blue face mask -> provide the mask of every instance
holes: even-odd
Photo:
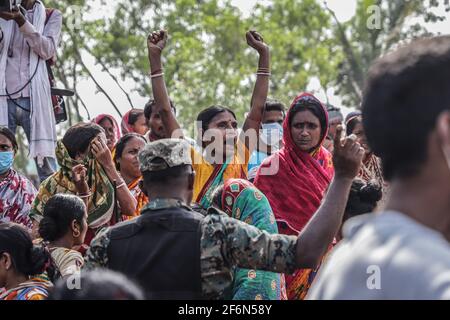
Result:
[[[272,123],[262,124],[262,129],[260,132],[260,137],[261,139],[266,145],[274,147],[278,147],[283,137],[283,128],[279,123],[275,122],[276,123]]]
[[[9,170],[12,166],[14,158],[14,152],[10,151],[5,151],[7,152],[0,152],[0,174],[3,174]]]

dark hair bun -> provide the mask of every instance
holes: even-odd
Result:
[[[27,270],[27,274],[30,275],[37,275],[43,273],[51,264],[51,258],[50,254],[47,249],[43,246],[39,246],[33,245],[30,250],[30,262],[29,266],[30,266],[29,270]]]
[[[41,221],[39,225],[39,235],[46,241],[53,241],[57,240],[60,236],[61,233],[58,227],[57,223],[53,217],[49,215],[45,215]]]
[[[359,191],[359,195],[360,199],[364,202],[371,203],[375,203],[382,199],[382,187],[375,181],[369,181],[367,184],[362,187]]]

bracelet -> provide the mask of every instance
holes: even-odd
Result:
[[[151,74],[150,77],[152,79],[164,76],[164,73],[162,72],[158,74]]]
[[[259,76],[271,76],[271,73],[267,72],[257,72],[256,75]]]
[[[93,194],[89,193],[87,194],[78,194],[77,196],[82,199],[90,198],[89,197]]]
[[[117,188],[115,189],[119,189],[127,185],[125,184],[127,183],[123,182],[119,185],[115,187]]]

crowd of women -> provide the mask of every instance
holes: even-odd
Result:
[[[137,217],[149,200],[142,190],[138,155],[147,143],[158,139],[183,136],[176,115],[176,111],[165,85],[162,58],[167,38],[165,30],[150,34],[148,43],[153,98],[143,109],[132,109],[124,115],[120,127],[112,115],[102,114],[90,122],[76,124],[67,130],[57,145],[56,152],[59,169],[36,189],[30,181],[13,168],[13,160],[18,151],[16,137],[6,128],[0,127],[0,299],[46,299],[57,279],[67,277],[83,268],[83,255],[97,232],[103,228]],[[267,98],[270,74],[270,50],[259,33],[251,31],[246,34],[247,43],[257,52],[259,59],[251,105],[240,132],[237,118],[231,107],[215,105],[207,108],[198,114],[198,141],[185,137],[191,144],[191,155],[195,174],[193,208],[201,213],[213,205],[232,217],[271,233],[298,235],[321,204],[334,175],[332,151],[333,145],[326,142],[332,135],[341,134],[341,129],[331,131],[328,111],[324,104],[312,94],[302,93],[295,98],[286,113],[282,104]],[[388,187],[383,178],[379,159],[370,151],[364,133],[361,113],[356,112],[349,115],[340,125],[345,126],[347,136],[354,135],[366,152],[358,178],[353,183],[345,214],[345,219],[375,210],[381,204]],[[304,299],[317,271],[303,268],[292,275],[236,269],[229,299]],[[258,133],[259,139],[253,142],[246,134],[252,130]],[[342,235],[337,234],[334,243],[338,243]],[[249,178],[249,167],[255,173]]]

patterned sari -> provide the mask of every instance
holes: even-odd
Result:
[[[193,167],[196,173],[194,184],[194,193],[193,200],[205,209],[209,208],[211,204],[211,193],[221,184],[228,179],[237,178],[246,179],[248,171],[248,164],[250,156],[246,147],[238,140],[233,157],[229,159],[222,165],[215,165],[211,164],[200,154],[192,147],[191,150],[191,156],[193,164]]]
[[[87,169],[87,180],[91,193],[88,205],[88,224],[91,229],[96,229],[109,224],[113,215],[115,207],[115,191],[113,186],[100,164],[95,159],[95,158],[90,154],[84,164]],[[72,168],[76,165],[82,163],[71,158],[62,141],[58,141],[56,151],[56,155],[60,169],[42,183],[39,189],[38,194],[33,204],[33,208],[30,214],[31,218],[39,222],[42,218],[43,214],[43,208],[50,197],[56,194],[61,193],[77,194],[75,185],[72,181]]]
[[[298,235],[319,207],[334,174],[334,170],[331,155],[322,145],[327,134],[328,122],[327,112],[319,100],[309,93],[302,93],[294,100],[283,124],[283,148],[265,160],[259,168],[254,184],[260,190],[267,196],[276,218],[280,234]],[[300,150],[294,143],[289,125],[289,115],[295,105],[299,103],[306,103],[310,102],[318,103],[322,108],[322,122],[326,124],[321,135],[321,141],[314,151],[308,153]],[[312,281],[314,274],[313,270],[306,269],[297,271],[293,276],[286,275],[288,299],[299,299],[305,295]],[[267,174],[270,168],[275,169],[272,174]]]
[[[125,221],[132,219],[140,215],[142,209],[149,201],[148,197],[147,197],[141,189],[139,185],[139,183],[142,179],[142,177],[139,177],[139,178],[133,181],[129,184],[128,183],[128,188],[130,192],[133,196],[136,199],[137,203],[136,209],[133,215],[134,216],[128,216],[122,215],[122,220]]]
[[[31,205],[33,202],[37,192],[32,183],[26,178],[17,173],[15,170],[11,169],[8,174],[0,183],[0,222],[13,222],[21,224],[25,226],[31,230],[33,225],[31,220],[29,217],[29,213],[31,209]]]
[[[221,209],[233,218],[243,221],[269,233],[278,233],[276,222],[269,203],[266,197],[252,184],[246,180],[238,179],[230,179],[225,182],[221,202]],[[287,300],[286,293],[284,275],[271,272],[237,268],[234,272],[234,278],[231,296],[232,300]]]
[[[37,278],[34,278],[22,283],[17,287],[0,293],[0,300],[45,300],[48,296],[49,290],[53,286],[51,282],[47,281]]]

